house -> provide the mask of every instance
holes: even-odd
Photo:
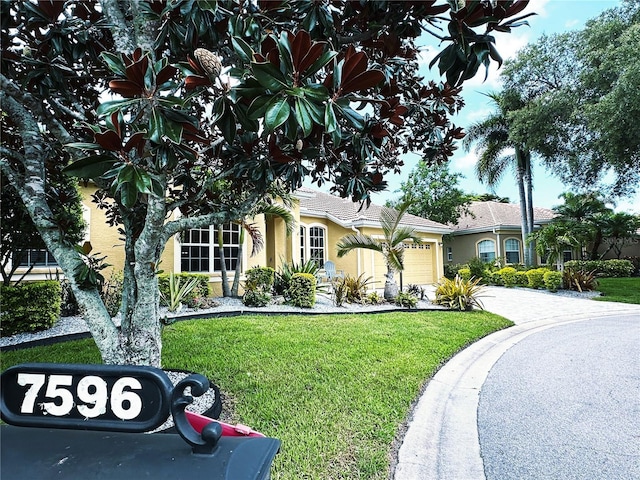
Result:
[[[264,237],[264,248],[254,256],[250,256],[251,245],[245,245],[239,260],[240,227],[234,223],[223,225],[223,248],[227,272],[232,281],[238,260],[242,271],[255,266],[270,266],[277,270],[284,262],[314,260],[322,267],[328,259],[335,263],[337,269],[354,276],[372,277],[372,288],[383,288],[386,265],[381,253],[365,250],[354,250],[341,259],[336,256],[336,245],[342,236],[358,232],[368,235],[384,238],[379,219],[382,207],[374,204],[361,208],[359,203],[307,188],[295,191],[292,212],[297,224],[296,232],[288,236],[282,219],[260,215],[252,220]],[[166,244],[161,258],[160,269],[166,271],[208,273],[214,294],[221,294],[221,259],[216,227],[211,226],[207,228],[189,230],[175,237]],[[448,226],[408,214],[403,217],[402,224],[416,229],[422,239],[420,245],[407,242],[405,253],[405,272],[395,277],[406,285],[411,283],[425,285],[438,281],[444,275],[444,263],[442,249],[443,236],[453,231]],[[116,227],[109,226],[104,211],[97,209],[91,198],[96,188],[89,185],[81,187],[83,197],[85,222],[88,226],[86,237],[93,247],[92,253],[107,257],[105,261],[111,265],[110,271],[120,271],[124,262],[124,246]],[[56,269],[55,258],[48,258],[48,263],[36,265],[29,278],[52,276]]]
[[[501,260],[508,264],[524,263],[524,240],[522,236],[520,206],[516,204],[488,201],[486,202],[472,202],[468,208],[468,212],[461,216],[456,225],[450,225],[453,231],[452,235],[445,237],[444,244],[445,263],[453,265],[467,263],[472,257],[477,257],[486,262]],[[534,212],[534,228],[537,229],[551,221],[555,214],[552,209],[540,208],[535,207]]]
[[[357,233],[384,238],[379,219],[382,207],[372,203],[369,207],[360,209],[360,204],[339,197],[303,188],[296,192],[299,202],[299,233],[296,241],[300,246],[300,260],[315,259],[321,264],[326,260],[334,261],[338,269],[355,276],[362,274],[366,277],[371,277],[376,287],[381,289],[384,284],[384,275],[387,271],[385,261],[381,254],[373,251],[361,249],[351,252],[342,258],[337,258],[336,245],[341,237],[350,233]],[[438,281],[444,275],[442,248],[443,236],[452,232],[448,226],[410,214],[405,214],[400,225],[415,228],[423,242],[419,244],[408,242],[405,246],[405,269],[402,276],[403,285],[411,284],[428,285]]]

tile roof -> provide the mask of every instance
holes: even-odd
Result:
[[[373,203],[367,208],[350,200],[304,187],[296,190],[296,195],[300,202],[300,215],[312,216],[329,219],[345,227],[359,227],[366,226],[379,227],[380,212],[384,207]],[[401,225],[413,227],[419,231],[439,233],[452,233],[449,226],[410,214],[405,214]]]
[[[521,222],[520,208],[519,204],[504,203],[490,201],[486,202],[472,202],[468,208],[471,213],[462,215],[456,225],[449,225],[455,232],[481,231],[499,227],[511,227],[520,228]],[[546,208],[534,207],[534,219],[535,223],[548,223],[555,215],[554,211]]]

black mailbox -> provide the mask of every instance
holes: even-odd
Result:
[[[25,364],[7,369],[2,375],[0,408],[2,419],[10,425],[2,425],[0,450],[3,478],[128,479],[150,478],[159,479],[269,479],[272,462],[280,447],[279,440],[265,437],[251,438],[222,436],[222,426],[213,420],[197,431],[189,422],[184,410],[193,400],[192,395],[199,396],[209,389],[209,381],[201,375],[191,375],[174,387],[163,370],[147,367],[91,365]],[[170,411],[173,416],[178,434],[154,434],[140,433],[159,427],[168,417]],[[184,394],[186,387],[191,387],[191,396]]]

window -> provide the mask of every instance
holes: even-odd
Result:
[[[495,249],[495,242],[492,240],[484,240],[478,243],[478,255],[481,260],[486,263],[491,262],[496,258]]]
[[[202,229],[192,229],[182,233],[181,242],[181,272],[212,272],[221,270],[221,253],[218,244],[218,238],[217,225]],[[223,238],[223,251],[225,259],[225,266],[228,271],[235,270],[238,261],[240,230],[240,225],[228,223],[223,226],[222,232]]]
[[[515,264],[520,263],[520,241],[516,239],[512,238],[505,241],[505,252],[506,262],[509,264]]]
[[[323,268],[326,256],[325,247],[326,249],[326,229],[322,226],[300,226],[300,257],[302,262],[309,261],[309,260],[313,261],[321,268]]]
[[[52,254],[45,249],[25,249],[20,254],[18,261],[20,266],[25,267],[44,267],[59,266]]]
[[[322,227],[309,227],[309,258],[317,264],[319,268],[323,268],[325,259],[325,229]]]
[[[572,260],[572,250],[568,249],[570,250],[564,250],[563,253],[563,262],[566,262]]]
[[[305,263],[307,257],[306,254],[306,227],[301,225],[299,229],[300,241],[300,257],[301,263]]]
[[[447,259],[449,261],[453,261],[453,256],[452,247],[446,247]]]

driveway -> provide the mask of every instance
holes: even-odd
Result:
[[[639,478],[637,466],[640,461],[640,438],[636,432],[640,417],[640,306],[596,301],[530,290],[487,287],[482,300],[486,309],[512,320],[515,326],[488,336],[461,352],[440,369],[427,386],[416,407],[399,453],[394,478],[398,480],[426,479],[479,480],[483,479],[616,478]]]

